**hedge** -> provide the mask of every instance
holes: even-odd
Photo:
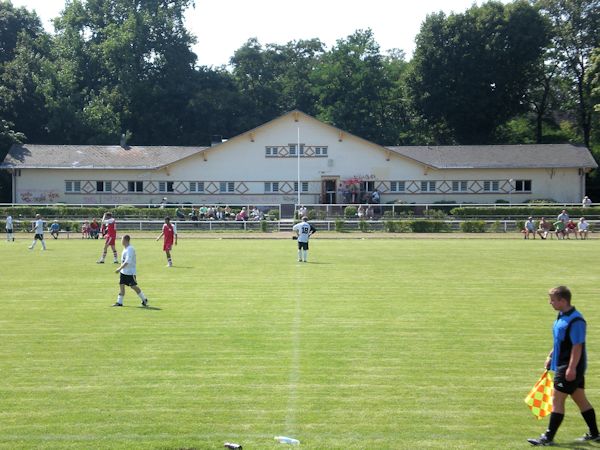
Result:
[[[72,207],[60,205],[61,206],[26,206],[4,207],[0,207],[0,216],[5,217],[10,215],[15,219],[23,219],[34,218],[36,214],[41,214],[44,219],[55,219],[72,217],[77,218],[96,218],[100,219],[107,210],[107,207]],[[119,206],[110,210],[116,218],[122,217],[146,219],[162,219],[166,216],[175,217],[176,208],[138,208],[131,206]],[[186,214],[192,210],[181,210]]]
[[[450,231],[450,227],[447,223],[442,221],[424,220],[416,220],[408,222],[412,232],[417,233],[427,233],[446,232]]]
[[[485,231],[485,222],[483,221],[465,221],[460,224],[461,231],[465,233],[484,233]]]
[[[569,216],[575,219],[583,216],[589,218],[600,217],[600,207],[590,207],[586,208],[578,207],[573,207],[565,208],[559,205],[555,206],[535,206],[515,206],[511,207],[507,206],[494,207],[462,207],[454,208],[449,212],[457,218],[479,218],[490,217],[511,218],[532,216],[538,218],[540,217],[553,218],[557,217],[563,209],[566,209]]]

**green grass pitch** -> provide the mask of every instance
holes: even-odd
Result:
[[[2,301],[0,308],[0,449],[220,449],[226,441],[241,443],[245,449],[284,449],[272,438],[280,434],[300,439],[302,449],[528,449],[525,438],[539,436],[548,422],[535,420],[522,400],[539,375],[551,342],[551,328],[555,315],[547,301],[547,289],[561,283],[572,287],[575,304],[588,320],[588,397],[600,411],[600,241],[540,241],[476,239],[402,240],[312,239],[308,264],[297,263],[294,240],[187,240],[183,234],[174,252],[174,268],[166,268],[161,244],[151,239],[132,239],[138,255],[138,282],[150,300],[151,309],[143,309],[131,289],[126,292],[124,308],[111,308],[118,290],[114,264],[96,265],[102,241],[48,240],[48,251],[28,251],[29,235],[14,243],[0,242]],[[555,440],[574,449],[574,439],[587,431],[574,403],[568,401],[567,416]]]

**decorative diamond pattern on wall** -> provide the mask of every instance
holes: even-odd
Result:
[[[176,182],[174,185],[174,191],[179,194],[187,192],[188,185],[184,182],[179,181],[181,182]]]
[[[388,192],[389,191],[389,187],[388,183],[382,181],[378,181],[375,187],[380,193]]]
[[[154,182],[150,182],[152,181],[145,183],[144,190],[145,192],[150,193],[152,194],[157,192],[158,190],[157,184]]]
[[[88,194],[94,192],[95,192],[96,188],[95,187],[91,181],[86,181],[82,183],[81,187],[81,191]]]
[[[470,192],[474,193],[478,193],[482,191],[483,189],[483,184],[478,181],[474,181],[469,188]]]
[[[218,185],[214,182],[209,182],[205,187],[205,192],[209,193],[210,194],[214,194],[218,192],[219,192],[220,189]]]
[[[281,157],[285,157],[289,155],[289,151],[287,147],[279,147],[278,155]]]
[[[287,182],[282,182],[284,183],[280,183],[279,187],[279,191],[284,194],[291,194],[293,191],[294,193],[294,185]]]
[[[315,155],[315,151],[314,151],[313,147],[305,147],[304,150],[304,156],[306,156],[310,157]]]
[[[238,183],[235,190],[239,193],[241,194],[245,194],[249,189],[245,183],[243,182],[239,182],[241,183]]]
[[[420,190],[420,186],[414,181],[411,181],[407,183],[406,187],[406,191],[410,193],[414,193],[419,191]]]
[[[451,189],[451,187],[448,181],[442,181],[437,188],[438,191],[444,193],[448,193]]]
[[[117,194],[122,194],[127,192],[127,187],[126,182],[120,181],[118,181],[113,183],[112,187],[112,191]]]
[[[511,190],[514,190],[514,185],[510,185],[512,184],[507,180],[500,186],[500,189],[502,192],[507,193],[511,192]]]

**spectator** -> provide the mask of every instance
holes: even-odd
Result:
[[[592,202],[590,198],[588,196],[584,196],[584,198],[582,200],[582,207],[585,208],[591,206]]]
[[[582,240],[588,238],[588,233],[589,225],[585,218],[586,217],[581,217],[579,220],[577,225],[579,234]]]
[[[199,211],[197,207],[192,207],[192,210],[189,215],[190,215],[190,219],[193,221],[198,221],[199,219]]]
[[[160,204],[160,208],[163,209],[167,206],[167,198],[165,197],[164,196]]]
[[[365,213],[366,217],[367,218],[371,220],[374,218],[374,209],[372,206],[368,205],[367,206]]]
[[[523,231],[522,231],[524,235],[524,239],[528,239],[530,234],[533,235],[533,239],[535,239],[536,231],[535,223],[532,218],[533,217],[529,217],[525,224]]]
[[[51,236],[55,239],[57,239],[59,235],[60,227],[60,226],[57,220],[54,220],[49,229]]]
[[[566,211],[566,210],[563,209],[561,213],[557,216],[557,220],[563,222],[566,226],[566,224],[569,220],[569,216]]]
[[[363,219],[365,215],[365,211],[363,205],[359,205],[357,209],[357,216],[359,220]]]
[[[216,209],[216,219],[219,220],[224,220],[224,211],[222,207],[220,206],[219,205]]]
[[[84,221],[81,228],[82,234],[82,239],[89,239],[90,237],[90,226],[89,221]]]
[[[96,218],[93,218],[93,219],[89,226],[89,230],[90,238],[94,239],[98,239],[100,230],[100,226]]]
[[[247,221],[248,219],[248,215],[246,209],[246,207],[242,207],[241,211],[235,216],[235,220],[238,221]]]
[[[182,209],[178,207],[175,212],[176,217],[181,220],[185,220],[185,214]]]
[[[213,207],[208,207],[206,213],[206,217],[207,219],[214,220],[215,218],[215,211]]]
[[[550,230],[551,226],[549,222],[546,221],[544,217],[542,217],[538,225],[538,230],[537,232],[541,239],[546,239]]]
[[[557,220],[553,225],[555,230],[555,232],[557,239],[564,239],[566,235],[566,223],[561,220]]]
[[[204,205],[202,205],[199,210],[199,218],[201,219],[205,219],[207,218],[207,214],[208,210],[206,206]]]
[[[226,207],[224,209],[224,219],[227,220],[232,218],[233,216],[233,214],[231,209],[227,204]]]
[[[307,215],[307,208],[303,205],[302,204],[298,210],[298,218],[300,219],[305,216]]]
[[[262,214],[258,208],[257,207],[253,207],[250,214],[251,218],[251,220],[256,221],[260,221],[261,219]]]
[[[371,195],[371,202],[375,204],[379,204],[380,202],[380,195],[377,189],[373,191]]]
[[[577,240],[577,226],[573,220],[571,219],[570,218],[568,222],[567,222],[565,230],[567,239],[570,239],[570,234],[574,234]]]

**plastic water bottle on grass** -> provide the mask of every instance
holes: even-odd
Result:
[[[300,443],[300,441],[296,439],[288,437],[282,436],[275,436],[275,438],[274,439],[280,443],[287,444],[295,445],[299,445]]]

